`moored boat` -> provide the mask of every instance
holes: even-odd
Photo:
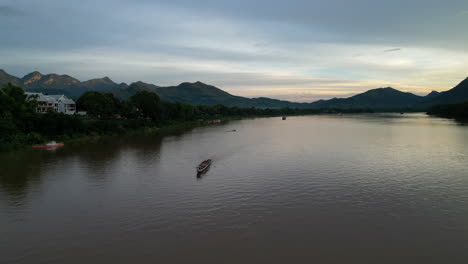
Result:
[[[282,120],[286,120],[286,116],[284,116],[283,115]]]
[[[206,172],[211,165],[212,164],[212,160],[211,159],[207,159],[209,160],[206,160],[200,163],[197,167],[197,172],[198,174],[202,174],[202,173]]]
[[[36,148],[55,148],[64,146],[64,143],[60,143],[53,141],[50,142],[46,144],[40,145],[34,145],[31,147]]]

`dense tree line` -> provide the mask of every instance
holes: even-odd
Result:
[[[128,101],[120,101],[111,94],[102,93],[93,91],[88,91],[81,96],[77,101],[78,107],[87,112],[89,116],[101,119],[115,118],[126,119],[147,119],[159,124],[176,121],[190,121],[212,119],[223,117],[273,116],[288,115],[298,115],[324,113],[343,113],[347,112],[351,113],[374,112],[370,109],[309,109],[287,108],[276,109],[264,108],[250,108],[228,107],[223,105],[205,106],[196,106],[186,103],[161,101],[157,94],[149,91],[141,91],[132,96]]]
[[[184,103],[161,101],[158,95],[152,92],[143,90],[124,101],[119,100],[109,93],[104,93],[93,91],[85,92],[76,102],[79,110],[87,111],[87,116],[71,116],[52,112],[44,114],[39,114],[35,111],[37,103],[33,98],[27,98],[22,88],[9,84],[0,89],[0,151],[15,149],[23,146],[41,143],[51,140],[65,140],[85,136],[118,133],[149,127],[161,127],[176,123],[235,117],[292,115],[313,114],[324,112],[343,112],[343,110],[293,109],[294,108],[271,109],[228,107],[223,105],[207,106],[196,106]],[[370,110],[356,110],[347,111],[358,112],[369,112]]]
[[[468,121],[468,101],[466,101],[466,102],[454,104],[448,104],[438,105],[434,106],[429,109],[428,114],[431,115],[443,117],[452,118],[462,121]]]

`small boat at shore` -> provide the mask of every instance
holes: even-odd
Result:
[[[212,163],[212,160],[210,159],[208,159],[200,163],[197,167],[197,172],[199,175],[204,173],[208,170]]]
[[[34,145],[31,147],[36,148],[44,148],[48,149],[52,148],[56,148],[64,146],[64,143],[60,143],[53,141],[50,142],[46,144],[40,145]]]
[[[284,116],[283,115],[282,120],[286,120],[286,116]]]

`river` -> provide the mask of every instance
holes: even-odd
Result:
[[[361,114],[357,115],[325,115],[289,117],[284,121],[279,117],[230,121],[222,124],[187,129],[174,129],[158,133],[120,137],[110,137],[85,144],[71,144],[56,150],[32,150],[0,154],[0,263],[306,263],[468,263],[468,127],[447,119],[429,117],[423,114]],[[213,165],[203,177],[197,179],[194,168],[207,157],[213,159]]]

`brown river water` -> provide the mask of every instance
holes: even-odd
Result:
[[[446,119],[428,117],[423,114],[362,114],[337,116],[328,115],[291,117],[282,122],[281,117],[234,121],[216,125],[135,136],[111,137],[85,144],[73,144],[54,151],[36,150],[0,154],[0,263],[337,263],[468,263],[468,127]],[[210,170],[199,180],[196,176],[196,165],[207,158],[214,159]]]

